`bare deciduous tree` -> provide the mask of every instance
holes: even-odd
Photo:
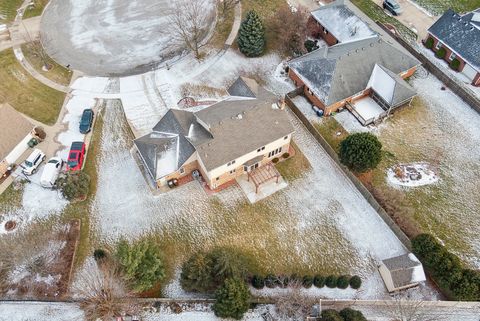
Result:
[[[135,314],[138,312],[137,307],[131,299],[133,295],[127,289],[127,287],[122,278],[117,265],[110,261],[106,261],[97,266],[94,262],[88,262],[86,269],[80,272],[72,288],[73,294],[81,300],[80,306],[83,309],[88,320],[98,320],[96,319],[109,320],[124,313]]]
[[[387,312],[389,316],[392,320],[399,321],[440,321],[445,320],[441,313],[435,313],[430,309],[427,308],[424,301],[411,300],[403,294],[404,295],[400,294],[395,296],[395,297],[391,304],[388,305]]]
[[[209,9],[209,5],[210,0],[178,0],[180,1],[175,1],[169,15],[169,26],[168,30],[174,45],[184,46],[193,51],[197,59],[201,58],[200,49],[206,45],[206,38],[209,33],[211,24],[214,20],[214,14]]]
[[[239,1],[240,0],[219,0],[219,7],[220,7],[222,11],[222,15],[224,15],[225,16],[227,12],[233,8]]]
[[[278,298],[275,304],[277,312],[278,317],[282,320],[304,320],[308,316],[311,311],[312,307],[315,303],[315,300],[305,295],[301,292],[302,286],[302,280],[290,280],[289,285],[289,291],[285,295]]]
[[[307,21],[309,14],[305,8],[300,6],[295,10],[290,9],[288,6],[283,6],[277,10],[274,16],[272,16],[270,25],[279,39],[279,42],[284,52],[289,55],[300,55],[306,51],[304,45],[307,34]]]

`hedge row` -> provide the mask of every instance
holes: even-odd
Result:
[[[312,275],[307,275],[300,277],[296,275],[288,276],[277,276],[270,274],[265,277],[257,275],[254,275],[250,280],[253,287],[257,289],[281,287],[282,288],[286,288],[294,282],[301,281],[304,288],[310,288],[314,286],[318,288],[322,288],[326,286],[330,288],[336,288],[345,289],[349,287],[356,289],[360,288],[362,282],[360,276],[346,276],[348,275],[336,276],[332,275],[325,277],[320,275],[310,276]]]
[[[474,301],[480,301],[480,271],[468,269],[464,268],[459,258],[450,252],[432,236],[428,234],[420,234],[412,240],[412,249],[415,254],[421,261],[425,267],[436,281],[438,285],[452,295],[453,300]]]

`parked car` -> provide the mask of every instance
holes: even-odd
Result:
[[[68,157],[67,164],[67,170],[70,171],[74,171],[81,170],[83,165],[84,158],[85,152],[85,143],[83,142],[72,142]]]
[[[30,155],[24,162],[22,166],[23,168],[22,172],[26,175],[31,175],[35,173],[40,165],[45,159],[45,154],[39,149],[35,149]]]
[[[62,168],[63,164],[64,163],[62,159],[58,157],[52,157],[46,164],[41,176],[40,183],[43,187],[48,188],[53,188],[59,175]]]
[[[80,133],[85,134],[87,134],[91,129],[93,121],[94,113],[92,109],[85,109],[82,114],[79,127]]]
[[[402,12],[402,10],[400,6],[397,2],[396,0],[384,0],[383,3],[383,8],[389,11],[394,15],[396,16],[401,14]]]

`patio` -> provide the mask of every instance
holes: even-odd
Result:
[[[278,171],[271,162],[237,178],[236,180],[239,185],[247,197],[250,203],[252,204],[267,197],[288,186],[287,182],[282,177]]]
[[[380,118],[385,117],[385,111],[372,97],[368,96],[354,102],[354,103],[347,107],[364,126],[369,124]]]

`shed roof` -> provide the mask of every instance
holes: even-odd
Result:
[[[21,114],[8,104],[0,104],[0,161],[4,159],[32,130],[34,126]]]
[[[480,13],[479,8],[475,11],[466,14],[462,16],[449,9],[427,30],[451,49],[469,64],[478,71],[480,71]]]
[[[411,284],[422,282],[426,280],[426,279],[421,262],[417,259],[415,255],[411,253],[406,254],[384,260],[382,262],[385,266],[390,272],[395,288],[399,288]]]

